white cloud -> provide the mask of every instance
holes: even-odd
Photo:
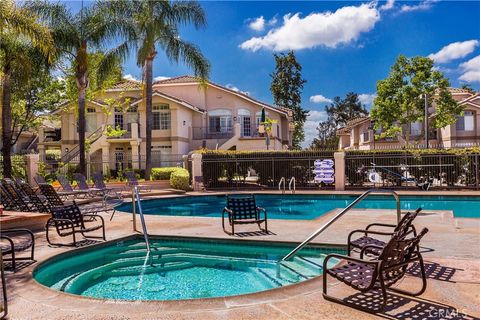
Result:
[[[302,144],[302,147],[306,148],[310,145],[314,138],[318,136],[318,132],[316,128],[318,127],[319,122],[326,121],[327,119],[327,115],[325,111],[322,111],[310,110],[306,120],[304,124],[304,128],[305,138]]]
[[[265,27],[265,20],[263,16],[259,16],[261,17],[256,18],[252,21],[249,24],[249,28],[255,31],[263,31]]]
[[[463,74],[458,79],[463,81],[470,82],[480,82],[480,55],[477,56],[461,64],[460,67],[463,71]]]
[[[376,95],[377,94],[359,94],[358,97],[359,101],[363,104],[369,107],[370,106],[373,104],[373,100],[375,99]]]
[[[439,0],[423,0],[425,1],[417,2],[417,4],[411,5],[402,5],[400,11],[403,12],[419,11],[426,10],[430,9],[434,3],[438,1]]]
[[[320,94],[312,96],[309,99],[310,102],[317,103],[329,103],[333,102],[333,100],[328,98]]]
[[[387,0],[386,3],[379,7],[381,8],[378,9],[385,11],[392,9],[394,6],[395,0]]]
[[[435,53],[430,54],[428,57],[433,60],[437,63],[445,63],[457,59],[466,57],[469,54],[473,52],[480,42],[477,40],[468,40],[470,41],[457,42],[451,43],[444,47],[439,51]]]
[[[168,79],[171,77],[162,76],[158,76],[153,78],[153,82],[164,80]]]
[[[123,78],[123,79],[133,81],[140,81],[140,80],[136,78],[132,75],[130,74],[126,74],[128,75],[124,75]]]
[[[278,21],[277,16],[276,14],[275,16],[270,19],[267,24],[270,26],[272,26],[276,25]]]
[[[250,95],[250,92],[248,91],[243,91],[241,90],[237,87],[232,84],[229,83],[225,85],[225,87],[236,92],[238,92],[243,94]]]
[[[312,13],[304,18],[300,17],[300,13],[293,14],[288,14],[283,17],[283,25],[277,28],[271,29],[264,37],[254,37],[240,44],[239,47],[245,50],[250,50],[254,52],[260,49],[266,49],[275,51],[290,50],[298,50],[307,48],[311,48],[322,45],[327,47],[334,48],[341,44],[346,44],[356,40],[363,33],[370,31],[380,19],[380,15],[373,2],[356,6],[348,6],[340,8],[334,12]]]

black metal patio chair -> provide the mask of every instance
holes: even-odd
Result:
[[[35,241],[34,234],[30,230],[26,229],[11,229],[7,230],[1,230],[0,239],[0,245],[2,256],[11,256],[9,257],[3,257],[4,261],[12,261],[12,268],[14,272],[16,271],[17,261],[20,260],[26,260],[35,261],[34,258]],[[19,253],[30,249],[30,256],[26,257],[19,257],[18,254]]]
[[[257,224],[260,229],[266,232],[268,232],[267,223],[267,211],[263,208],[257,206],[254,195],[235,195],[237,196],[227,195],[227,204],[222,213],[222,226],[224,231],[228,233],[225,228],[225,214],[227,214],[228,222],[231,227],[231,235],[235,235],[235,224]],[[265,228],[261,229],[261,224],[264,222]],[[263,211],[263,218],[260,216]]]
[[[23,181],[20,181],[16,183],[18,187],[34,206],[36,207],[37,211],[43,213],[50,212],[50,208],[47,199],[43,196],[39,194],[37,194],[33,188],[27,183]]]
[[[335,254],[330,254],[325,257],[323,264],[323,297],[327,300],[343,304],[345,304],[342,299],[328,295],[327,290],[327,276],[331,276],[356,290],[363,292],[380,289],[382,294],[382,300],[381,308],[384,309],[387,302],[387,294],[386,289],[408,295],[415,296],[421,295],[425,290],[427,285],[427,280],[422,256],[418,249],[421,238],[429,231],[425,227],[418,235],[408,239],[403,239],[393,236],[383,249],[377,259],[371,260],[364,260],[363,257],[365,252],[370,246],[374,247],[374,245],[365,246],[360,253],[360,259],[345,255]],[[418,263],[421,270],[422,286],[417,292],[413,292],[391,287],[397,283],[405,276],[408,266],[414,263]],[[328,268],[328,261],[333,258],[342,260],[334,267]],[[365,310],[360,306],[347,304],[361,310]]]
[[[0,184],[2,191],[2,198],[5,197],[5,201],[10,210],[13,210],[25,212],[29,212],[36,211],[35,205],[29,202],[29,200],[24,197],[23,192],[17,189],[14,183],[10,180],[2,179]]]
[[[396,234],[399,239],[402,239],[411,233],[416,237],[416,230],[413,224],[413,222],[422,208],[418,208],[415,212],[408,212],[405,214],[397,225],[393,224],[373,223],[368,225],[365,230],[357,229],[349,233],[347,243],[347,251],[349,256],[354,248],[360,251],[367,246],[374,245],[377,247],[370,247],[366,253],[372,254],[377,256],[381,253],[381,249],[386,245],[385,241],[369,236],[369,235],[392,236]],[[393,231],[388,232],[375,230],[371,230],[372,227],[393,228]],[[354,235],[359,233],[364,235],[356,239],[352,239]]]
[[[61,207],[52,208],[52,217],[46,222],[46,237],[47,241],[50,245],[67,246],[76,246],[77,244],[76,234],[80,233],[84,238],[102,238],[105,242],[105,226],[103,217],[99,216],[100,215],[86,214],[82,213],[74,201],[74,204]],[[52,243],[49,232],[51,226],[55,227],[57,234],[61,237],[73,236],[73,242],[69,244]],[[88,236],[85,234],[102,229],[102,236]],[[98,217],[100,220],[100,224],[93,225],[87,227],[86,223],[96,222]],[[86,221],[85,217],[96,218],[87,220]]]

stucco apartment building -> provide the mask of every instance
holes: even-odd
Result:
[[[464,106],[464,115],[457,117],[457,122],[440,129],[432,128],[429,129],[429,146],[446,148],[461,147],[480,145],[480,92],[473,93],[463,89],[450,88],[453,97],[460,105]],[[380,149],[390,149],[403,148],[406,143],[402,137],[396,138],[374,138],[374,134],[372,122],[369,116],[352,119],[346,126],[337,130],[337,135],[339,138],[339,149],[357,149],[361,150]],[[404,133],[408,131],[410,135],[410,144],[426,145],[424,131],[424,122],[416,122],[402,128]],[[428,109],[430,114],[434,114],[435,108],[434,106]]]
[[[188,76],[181,76],[155,82],[153,86],[153,122],[152,139],[153,165],[160,165],[158,163],[172,155],[183,155],[200,148],[228,150],[263,150],[267,148],[264,135],[259,132],[261,112],[265,108],[266,116],[276,121],[272,129],[269,150],[280,150],[290,146],[293,127],[289,124],[291,117],[287,110],[264,103],[242,93],[211,82],[201,84],[196,77]],[[134,168],[141,167],[146,151],[146,120],[145,105],[142,99],[142,84],[135,81],[125,80],[114,85],[97,98],[86,103],[86,124],[89,143],[89,158],[92,163],[109,162],[112,168],[130,159]],[[70,161],[78,155],[78,147],[77,118],[74,105],[66,103],[58,107],[56,113],[61,119],[61,128],[40,130],[40,135],[38,147],[41,156],[49,149],[61,150],[62,162]],[[107,126],[127,130],[123,135],[113,137],[104,133]]]

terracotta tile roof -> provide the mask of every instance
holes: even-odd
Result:
[[[199,79],[196,77],[188,75],[181,75],[183,76],[174,77],[157,81],[156,81],[152,84],[164,84],[183,83],[194,83],[199,82]]]
[[[350,127],[356,125],[370,120],[370,117],[368,116],[360,116],[362,117],[355,118],[351,120],[348,121],[346,127]]]
[[[349,134],[351,130],[349,130],[351,129],[347,127],[344,127],[340,128],[336,130],[336,134],[339,135]]]
[[[460,88],[456,88],[450,87],[447,89],[452,93],[461,93],[472,94],[472,92],[468,90]]]
[[[140,90],[141,88],[142,83],[138,81],[123,79],[123,80],[117,83],[110,87],[107,91],[112,90]]]
[[[237,95],[241,96],[265,107],[287,113],[289,109],[283,107],[271,105],[258,100],[244,93],[230,89],[224,86],[208,81],[208,84],[213,85],[211,86],[219,87],[223,90],[228,91]],[[199,83],[199,78],[194,76],[188,75],[184,75],[172,78],[161,80],[154,82],[154,85],[172,84],[187,83]]]

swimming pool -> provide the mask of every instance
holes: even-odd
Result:
[[[305,220],[314,219],[336,208],[344,208],[358,196],[350,195],[289,195],[267,194],[256,194],[257,205],[267,209],[269,218],[278,219],[290,219]],[[225,195],[206,195],[204,196],[191,196],[146,200],[142,200],[142,206],[144,214],[186,216],[220,217],[225,204]],[[455,217],[480,218],[480,197],[454,196],[405,196],[400,197],[402,210],[414,210],[420,206],[425,210],[453,210]],[[382,209],[393,209],[397,207],[392,196],[381,196],[376,195],[368,197],[358,204],[357,208]],[[131,203],[125,203],[116,208],[120,211],[132,212]]]
[[[329,253],[346,253],[341,250],[323,247],[316,245],[308,246],[290,261],[284,263],[277,275],[277,262],[295,246],[288,244],[245,241],[187,238],[151,238],[152,251],[148,256],[145,245],[139,237],[100,245],[59,255],[39,265],[34,272],[34,279],[44,285],[60,291],[89,297],[128,300],[175,300],[220,297],[251,293],[267,290],[303,281],[321,275],[324,256]],[[337,263],[336,259],[331,259],[332,266]]]

